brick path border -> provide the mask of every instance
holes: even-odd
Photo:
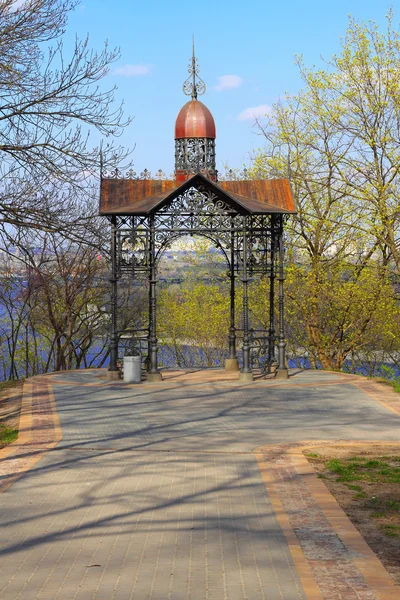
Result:
[[[340,506],[305,456],[305,452],[321,446],[347,446],[352,449],[369,443],[393,447],[397,442],[358,441],[354,442],[339,440],[333,441],[317,440],[290,445],[275,446],[269,445],[260,447],[254,450],[263,480],[279,523],[285,534],[294,563],[307,596],[308,600],[329,600],[336,597],[341,598],[339,589],[343,584],[342,572],[329,574],[329,584],[322,586],[317,584],[316,577],[322,561],[310,561],[306,556],[295,530],[291,511],[285,510],[279,490],[280,482],[273,473],[272,463],[284,459],[296,474],[290,479],[284,475],[286,486],[293,488],[293,499],[298,485],[306,489],[330,526],[332,531],[344,545],[352,559],[355,568],[363,577],[371,590],[379,600],[398,600],[400,593],[399,587]],[[308,511],[299,504],[293,514],[307,522]]]
[[[27,379],[23,385],[18,439],[0,450],[0,493],[4,492],[9,486],[37,463],[47,451],[56,446],[62,439],[62,432],[51,383],[47,378],[39,376]]]

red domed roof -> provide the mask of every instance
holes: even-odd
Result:
[[[188,138],[216,138],[216,129],[214,120],[212,115],[208,108],[201,102],[195,99],[193,99],[185,104],[181,109],[177,117],[175,125],[175,139]]]

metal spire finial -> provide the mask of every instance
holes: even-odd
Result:
[[[188,68],[189,76],[183,85],[183,90],[186,95],[191,96],[193,100],[197,99],[197,96],[204,94],[206,90],[206,86],[203,80],[199,76],[199,68],[197,60],[195,56],[194,41],[194,37],[193,35],[192,48],[192,57]]]

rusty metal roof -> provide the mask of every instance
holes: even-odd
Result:
[[[232,181],[224,181],[217,183],[211,181],[200,174],[196,174],[178,187],[175,180],[102,179],[100,197],[100,215],[144,215],[157,212],[160,208],[192,187],[205,186],[234,208],[241,214],[293,214],[297,212],[296,206],[288,179]]]
[[[228,193],[234,199],[243,203],[252,214],[275,213],[295,214],[297,210],[295,202],[288,179],[274,179],[270,180],[223,181],[216,184]]]

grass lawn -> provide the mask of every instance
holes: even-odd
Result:
[[[6,445],[11,443],[17,439],[18,435],[18,430],[0,424],[0,448]]]
[[[8,382],[0,382],[0,448],[13,442],[18,436],[18,429],[23,383],[22,381],[12,381]]]
[[[10,381],[0,382],[0,392],[7,390],[16,388],[21,386],[22,385],[22,381],[20,380],[12,380],[14,381]]]
[[[400,585],[400,445],[387,447],[378,444],[366,445],[361,447],[335,446],[319,448],[305,454],[337,501],[394,578]]]

